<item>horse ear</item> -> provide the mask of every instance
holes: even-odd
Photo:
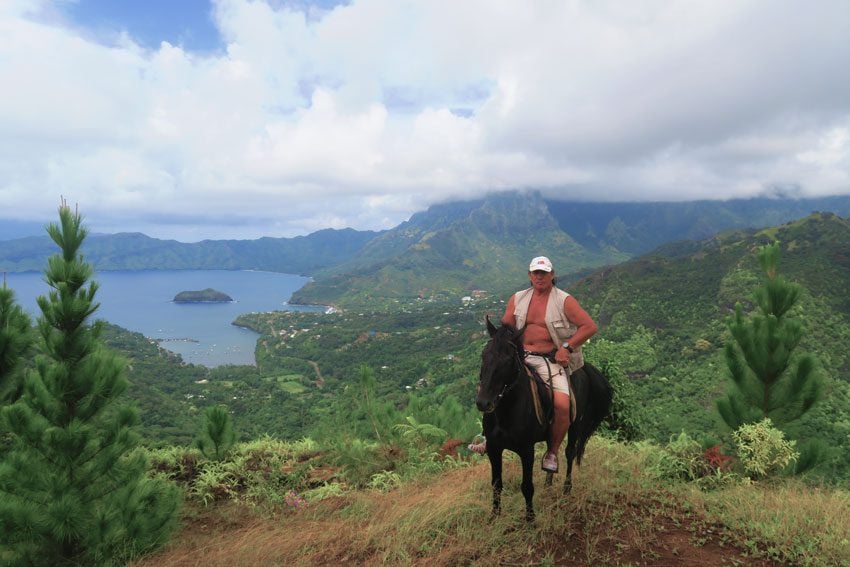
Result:
[[[496,328],[490,320],[489,315],[489,314],[485,316],[487,329],[489,334],[491,337],[495,334],[497,329]]]

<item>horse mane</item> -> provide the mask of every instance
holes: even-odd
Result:
[[[509,343],[518,348],[522,349],[522,337],[524,330],[518,330],[515,326],[505,323],[501,324],[498,328],[489,320],[489,314],[486,318],[486,322],[489,334],[494,344]]]
[[[503,324],[497,329],[496,333],[492,337],[494,341],[511,343],[516,344],[519,337],[519,332],[516,327],[509,324]]]

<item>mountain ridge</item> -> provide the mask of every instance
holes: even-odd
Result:
[[[196,244],[154,239],[139,233],[91,234],[82,251],[97,270],[188,269],[252,269],[311,275],[314,280],[293,295],[292,303],[350,305],[473,292],[476,288],[499,293],[525,283],[525,265],[531,257],[542,254],[551,256],[561,279],[574,279],[601,266],[616,264],[671,242],[706,237],[727,229],[759,228],[799,218],[819,210],[850,216],[850,196],[803,199],[765,197],[724,201],[609,203],[570,202],[545,200],[537,190],[499,192],[477,199],[436,204],[386,231],[359,231],[352,229],[324,229],[305,236],[248,240],[206,240]],[[54,247],[46,235],[0,242],[0,271],[40,271]]]
[[[830,208],[835,212],[850,214],[850,197],[803,200],[765,198],[722,202],[695,202],[652,204],[597,204],[561,203],[544,200],[537,191],[499,193],[482,199],[434,207],[367,243],[359,254],[345,263],[317,273],[314,280],[293,294],[292,302],[349,305],[418,296],[449,295],[481,289],[502,292],[525,282],[525,267],[530,258],[543,254],[551,258],[561,279],[573,278],[605,265],[612,265],[652,250],[665,243],[689,238],[710,236],[724,229],[768,226],[767,220],[779,217],[786,221],[811,213],[813,207]],[[576,217],[589,219],[585,227],[574,221]]]
[[[381,233],[373,231],[359,231],[349,229],[324,229],[307,235],[290,238],[277,238],[265,237],[254,240],[207,240],[196,243],[184,243],[173,240],[159,240],[140,233],[90,234],[81,251],[96,270],[191,269],[227,269],[232,270],[249,269],[306,275],[317,271],[324,267],[339,263],[357,252],[365,243]],[[0,271],[41,271],[47,259],[55,250],[55,245],[47,236],[31,237],[0,242]]]

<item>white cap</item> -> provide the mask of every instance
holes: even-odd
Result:
[[[529,268],[530,272],[539,270],[547,272],[553,272],[553,267],[551,261],[547,257],[543,256],[539,256],[534,258],[531,262]]]

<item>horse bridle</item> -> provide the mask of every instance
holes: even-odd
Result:
[[[529,379],[534,379],[528,374],[529,370],[524,361],[527,354],[539,354],[537,353],[529,353],[512,342],[510,344],[514,351],[514,358],[516,363],[517,375],[515,379],[509,383],[506,382],[501,391],[495,398],[491,412],[495,411],[505,395],[511,391],[518,382],[522,375],[524,370]],[[554,388],[552,384],[551,371],[549,371],[550,379],[548,386],[552,411],[554,411]],[[481,379],[479,379],[479,386],[481,383]],[[549,360],[547,357],[547,365]]]
[[[504,385],[501,392],[497,395],[493,403],[493,409],[490,411],[495,411],[503,397],[512,390],[519,380],[523,373],[524,366],[523,357],[520,353],[521,349],[514,343],[510,343],[510,344],[514,351],[514,358],[516,362],[517,375],[515,379],[509,383],[507,381]],[[479,379],[479,386],[481,383],[481,379]]]

